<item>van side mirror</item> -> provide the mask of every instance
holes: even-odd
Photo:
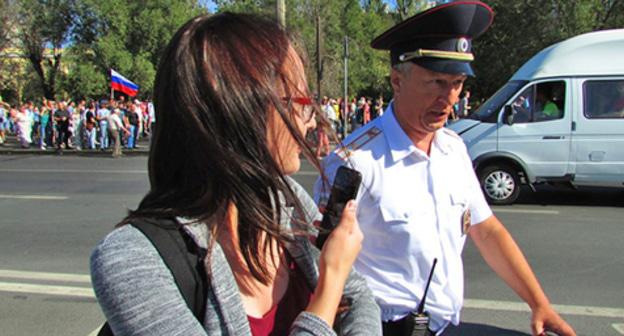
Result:
[[[511,105],[506,105],[504,106],[503,115],[503,123],[510,126],[513,125],[514,121],[514,112]]]

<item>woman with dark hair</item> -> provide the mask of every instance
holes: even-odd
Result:
[[[131,212],[95,249],[91,258],[92,281],[99,302],[115,335],[285,335],[333,335],[334,321],[343,335],[381,335],[380,312],[364,281],[351,267],[361,247],[362,235],[355,217],[355,205],[352,200],[320,253],[309,240],[315,232],[312,223],[321,217],[311,197],[289,176],[299,170],[301,153],[320,171],[314,151],[305,141],[306,132],[316,126],[315,115],[317,110],[309,96],[302,60],[293,41],[273,22],[255,16],[225,13],[217,15],[197,17],[183,26],[172,39],[160,63],[155,82],[154,99],[158,124],[151,146],[148,166],[151,188],[136,210]],[[208,286],[204,319],[198,320],[185,303],[163,258],[146,237],[130,223],[140,218],[174,219],[199,247],[208,249],[204,262]]]

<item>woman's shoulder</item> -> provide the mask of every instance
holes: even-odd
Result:
[[[99,303],[111,327],[120,334],[131,334],[140,329],[142,335],[198,335],[206,334],[201,324],[193,315],[177,286],[173,275],[149,239],[138,229],[131,225],[125,225],[114,230],[96,245],[91,256],[91,273],[93,288]]]
[[[147,237],[139,230],[131,225],[126,225],[117,228],[104,237],[95,247],[92,252],[90,261],[92,276],[101,275],[109,271],[114,272],[119,270],[118,267],[130,267],[134,261],[142,260],[147,262],[151,259],[160,259],[156,250]]]
[[[115,228],[112,232],[110,232],[96,245],[96,249],[107,248],[121,244],[132,244],[148,239],[137,228],[129,224]]]

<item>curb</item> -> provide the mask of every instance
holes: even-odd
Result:
[[[12,156],[13,155],[36,155],[59,156],[71,156],[94,157],[112,157],[112,150],[107,150],[103,151],[99,150],[64,150],[60,153],[55,150],[26,149],[9,149],[0,147],[0,155]],[[122,150],[122,156],[149,156],[149,149],[128,149],[126,150]]]

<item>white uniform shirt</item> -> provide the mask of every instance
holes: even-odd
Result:
[[[461,138],[451,131],[444,129],[436,131],[429,155],[416,148],[397,122],[391,103],[383,116],[376,119],[344,140],[347,150],[338,148],[324,161],[324,168],[329,180],[333,181],[336,170],[341,165],[351,166],[362,173],[362,184],[357,198],[358,204],[357,216],[364,235],[363,246],[354,267],[365,277],[381,308],[383,321],[396,320],[415,310],[422,297],[434,257],[438,261],[427,296],[425,309],[431,315],[431,329],[440,330],[451,322],[458,325],[460,312],[463,302],[463,266],[461,256],[466,237],[462,216],[471,213],[469,226],[482,222],[493,214],[483,196],[464,143]],[[329,188],[325,188],[319,177],[314,187],[315,200],[319,202],[328,198]]]

